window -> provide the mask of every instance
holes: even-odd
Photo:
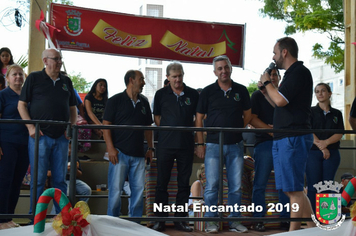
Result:
[[[162,69],[160,68],[146,68],[146,72],[145,81],[146,84],[144,88],[145,90],[145,95],[148,97],[153,97],[156,91],[162,87]]]
[[[157,5],[147,4],[147,16],[159,17],[163,17],[163,5]]]
[[[330,87],[332,93],[333,91],[333,82],[329,82],[328,84]]]

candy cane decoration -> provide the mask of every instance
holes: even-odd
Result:
[[[62,211],[69,211],[72,206],[67,197],[60,189],[54,188],[50,188],[46,190],[45,190],[38,200],[36,208],[36,212],[34,222],[34,233],[41,233],[44,231],[45,225],[45,221],[47,212],[48,204],[52,199],[57,202]]]
[[[354,194],[356,186],[356,177],[352,178],[346,186],[343,192],[342,193],[342,205],[345,206],[350,202],[351,198]]]

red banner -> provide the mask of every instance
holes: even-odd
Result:
[[[191,21],[175,20],[131,15],[58,4],[51,4],[51,25],[62,31],[55,32],[53,38],[59,48],[63,50],[69,50],[100,53],[166,60],[176,60],[184,62],[207,63],[212,63],[212,59],[219,55],[227,55],[234,66],[243,67],[244,33],[245,28],[244,25],[238,25],[214,23]]]

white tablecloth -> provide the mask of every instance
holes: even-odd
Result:
[[[90,225],[88,225],[82,235],[85,236],[115,236],[119,235],[128,236],[145,236],[149,235],[156,236],[154,235],[161,236],[167,235],[130,221],[115,217],[112,217],[104,215],[90,215],[87,221],[90,221]],[[33,233],[33,225],[29,226],[8,229],[4,230],[0,230],[0,235],[3,236],[33,236],[31,235],[40,236],[56,236],[57,234],[52,227],[52,223],[46,223],[44,233]]]

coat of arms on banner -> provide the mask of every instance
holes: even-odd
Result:
[[[320,229],[327,230],[334,230],[340,227],[344,221],[346,216],[341,214],[341,195],[339,192],[342,186],[342,185],[337,182],[329,181],[325,181],[321,181],[317,184],[312,185],[317,189],[316,200],[316,215],[312,214],[312,218],[314,222]],[[336,193],[322,193],[326,191],[331,192],[331,191]]]
[[[72,36],[79,36],[83,31],[83,29],[81,29],[81,17],[80,17],[82,13],[78,11],[74,10],[68,10],[66,11],[67,15],[67,19],[66,26],[64,26],[64,31],[65,29],[66,33]]]

